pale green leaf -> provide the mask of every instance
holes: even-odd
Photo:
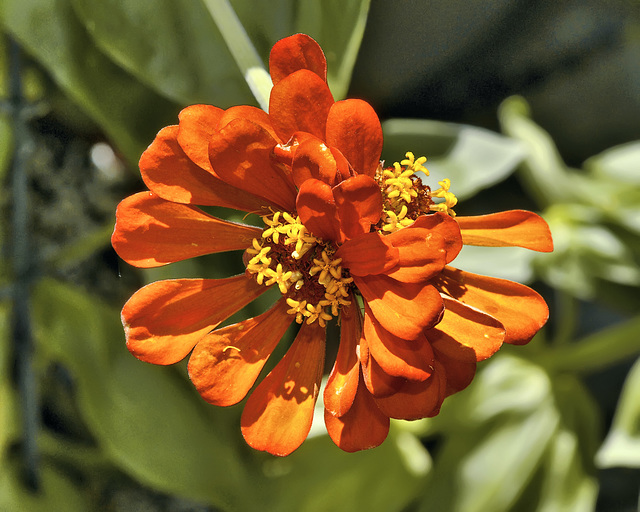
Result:
[[[584,164],[585,169],[589,171],[594,177],[604,180],[610,180],[625,185],[635,184],[636,186],[640,186],[640,141],[635,141],[608,149],[603,152],[588,159]]]

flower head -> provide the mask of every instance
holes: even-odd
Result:
[[[251,447],[284,456],[299,447],[308,434],[320,389],[325,353],[327,323],[339,322],[340,338],[336,360],[324,391],[325,421],[329,435],[342,450],[355,451],[379,445],[387,436],[390,418],[415,419],[437,414],[445,397],[466,387],[475,375],[476,363],[493,355],[503,343],[526,344],[547,320],[548,310],[543,298],[522,284],[467,273],[449,266],[464,245],[517,246],[544,251],[553,249],[548,228],[541,218],[531,212],[513,211],[478,217],[454,217],[455,198],[446,179],[435,191],[423,182],[425,158],[408,153],[403,160],[385,168],[380,161],[382,130],[373,108],[364,101],[353,99],[335,102],[326,83],[326,62],[321,49],[310,37],[300,34],[278,41],[271,52],[270,69],[274,84],[268,114],[249,105],[222,109],[204,105],[189,106],[179,114],[179,124],[162,129],[140,159],[140,170],[149,191],[129,196],[119,205],[112,243],[123,260],[140,267],[154,267],[210,253],[244,250],[245,274],[223,279],[180,279],[155,282],[136,292],[122,309],[128,349],[139,359],[157,364],[173,364],[190,354],[189,376],[204,399],[221,407],[236,404],[249,394],[241,419],[242,433]],[[277,287],[282,296],[269,310],[256,317],[221,327],[222,323],[270,287]],[[222,206],[260,215],[263,228],[216,219],[193,205]],[[265,364],[290,324],[299,324],[299,332],[283,358],[249,395]]]

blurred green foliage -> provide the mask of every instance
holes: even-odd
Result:
[[[123,299],[144,282],[167,277],[229,275],[238,263],[235,255],[199,259],[145,272],[115,265],[107,242],[114,219],[94,205],[79,211],[92,215],[93,226],[65,240],[47,240],[34,223],[33,286],[29,282],[35,343],[34,364],[42,410],[38,436],[40,488],[36,494],[26,486],[22,477],[23,428],[14,376],[11,313],[12,265],[3,257],[0,283],[4,288],[0,312],[0,510],[135,510],[134,502],[118,500],[131,488],[154,503],[152,510],[298,511],[594,511],[599,491],[599,470],[616,467],[640,468],[640,367],[637,361],[627,377],[611,426],[586,379],[611,367],[627,370],[640,350],[640,141],[621,145],[589,158],[579,170],[565,164],[550,135],[534,122],[525,99],[511,96],[502,103],[498,116],[504,135],[466,124],[414,119],[385,119],[385,160],[400,160],[408,150],[427,157],[433,183],[447,176],[462,203],[483,209],[485,198],[504,197],[504,183],[519,183],[520,192],[509,189],[519,207],[538,208],[550,224],[556,250],[543,256],[525,250],[466,247],[456,263],[467,270],[534,283],[552,303],[551,324],[526,347],[505,347],[500,354],[482,365],[470,388],[447,400],[439,417],[411,423],[394,421],[389,439],[378,449],[356,454],[341,453],[323,433],[321,412],[311,438],[289,458],[279,459],[249,450],[239,433],[240,406],[220,410],[204,403],[187,380],[185,365],[163,368],[142,364],[126,351],[119,313]],[[161,127],[175,123],[181,106],[202,101],[222,107],[256,102],[205,3],[185,1],[4,0],[0,5],[0,96],[7,107],[0,114],[0,163],[3,251],[10,247],[10,166],[23,142],[14,140],[10,114],[31,115],[31,129],[39,147],[51,145],[49,159],[31,159],[30,167],[13,172],[31,172],[36,196],[48,181],[33,178],[34,169],[61,175],[56,187],[74,182],[63,174],[85,172],[95,194],[116,200],[143,186],[135,175],[137,158]],[[337,99],[346,96],[360,47],[369,8],[368,0],[284,0],[256,2],[231,2],[265,66],[271,45],[280,38],[301,30],[316,38],[327,54],[330,84]],[[8,98],[7,38],[15,39],[29,59],[22,66],[23,99]],[[107,139],[131,173],[119,173],[117,164],[101,166],[87,156],[91,143]],[[587,327],[579,306],[587,304],[616,311],[618,323]],[[63,134],[43,136],[42,118],[55,125]],[[64,224],[58,201],[45,215]],[[97,176],[111,176],[96,194]]]

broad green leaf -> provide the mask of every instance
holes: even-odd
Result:
[[[362,510],[374,512],[390,512],[404,510],[414,497],[424,476],[424,469],[408,465],[400,446],[407,443],[407,436],[412,437],[410,433],[392,430],[388,438],[379,448],[351,454],[340,451],[327,436],[316,437],[308,440],[292,455],[283,459],[270,459],[264,466],[267,473],[274,476],[268,484],[276,500],[266,509],[284,512],[312,512]],[[410,446],[410,450],[425,451],[418,442]]]
[[[26,489],[18,477],[20,470],[18,460],[8,461],[4,460],[0,469],[0,509],[4,512],[49,512],[54,511],[77,512],[85,512],[90,509],[85,490],[78,487],[77,483],[73,483],[72,477],[59,472],[53,465],[45,464],[40,465],[41,487],[37,493]]]
[[[12,35],[28,53],[46,69],[63,91],[95,121],[99,124],[132,164],[137,163],[140,154],[153,138],[159,127],[175,122],[178,107],[173,103],[157,95],[107,58],[98,50],[71,8],[70,0],[4,0],[0,5],[0,22],[6,31]],[[102,3],[96,2],[94,7],[99,7]]]
[[[10,358],[11,342],[10,344],[11,337],[9,333],[10,325],[10,308],[6,301],[0,304],[0,462],[4,457],[6,448],[13,440],[19,429],[16,416],[16,408],[17,402],[15,396],[14,388],[10,380],[11,371]]]
[[[85,420],[105,452],[115,464],[142,482],[162,491],[217,505],[227,510],[247,510],[255,506],[254,495],[244,492],[250,480],[237,449],[240,440],[230,436],[230,430],[221,423],[213,424],[210,409],[173,369],[153,366],[138,361],[126,351],[118,313],[86,294],[51,280],[40,281],[34,295],[34,320],[38,350],[68,367],[77,383],[79,404]]]
[[[628,374],[616,411],[611,429],[606,438],[596,457],[596,461],[599,467],[603,468],[618,467],[627,467],[640,468],[640,357]],[[637,329],[634,335],[637,339]]]
[[[534,274],[531,263],[538,255],[534,252],[520,247],[491,247],[469,246],[465,245],[452,264],[457,268],[474,273],[516,281],[527,284],[533,280]]]
[[[524,156],[522,145],[516,141],[481,128],[429,120],[401,119],[391,119],[383,123],[384,141],[383,158],[390,164],[404,158],[406,152],[410,151],[417,157],[426,155],[430,176],[423,181],[434,190],[438,188],[437,182],[448,177],[451,181],[451,191],[461,199],[470,197],[479,191],[503,180],[513,172]]]
[[[4,183],[5,177],[9,169],[14,149],[11,123],[7,115],[3,114],[0,114],[0,183]]]
[[[627,186],[633,184],[640,187],[640,141],[637,141],[609,148],[603,152],[588,159],[584,164],[585,169],[591,173],[594,177],[617,182]]]
[[[501,354],[492,360],[477,377],[468,392],[450,398],[443,408],[444,421],[448,428],[441,430],[447,437],[437,455],[432,473],[433,477],[424,489],[419,510],[423,512],[445,510],[455,512],[488,511],[497,512],[509,510],[530,482],[540,465],[558,427],[560,418],[553,399],[549,377],[541,368],[514,357]]]

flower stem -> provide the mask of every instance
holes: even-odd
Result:
[[[269,97],[272,85],[271,79],[247,33],[228,0],[203,0],[206,7],[212,17],[259,105],[264,111],[268,111]]]

